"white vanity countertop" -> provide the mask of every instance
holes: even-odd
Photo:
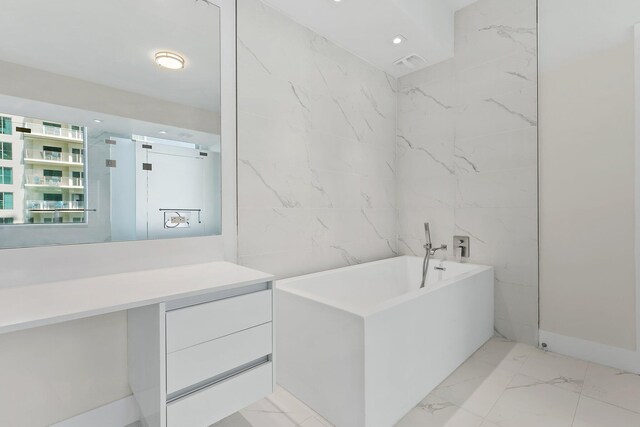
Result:
[[[0,289],[0,333],[5,333],[144,306],[236,287],[272,281],[274,276],[228,262],[220,261],[208,263],[91,277],[79,279]]]

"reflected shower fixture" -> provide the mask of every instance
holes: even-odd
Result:
[[[160,51],[155,54],[155,61],[159,66],[173,70],[183,69],[185,65],[185,59],[178,54],[166,51]]]

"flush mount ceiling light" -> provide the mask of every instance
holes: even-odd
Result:
[[[401,35],[397,35],[392,39],[392,43],[396,45],[400,44],[404,41],[407,40]]]
[[[176,70],[184,68],[185,64],[184,58],[177,54],[170,52],[166,51],[162,51],[155,54],[155,61],[159,66],[173,70]]]

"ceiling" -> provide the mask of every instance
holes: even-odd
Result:
[[[477,0],[342,0],[338,2],[331,0],[262,0],[277,9],[297,22],[309,28],[396,78],[453,57],[454,41],[454,15],[455,11],[467,6]],[[393,65],[396,61],[410,55],[417,55],[425,60],[413,68],[403,65]],[[398,46],[391,42],[398,34],[406,39]]]
[[[220,151],[220,136],[213,133],[194,130],[188,130],[184,128],[119,116],[104,114],[100,115],[101,122],[97,124],[94,120],[95,116],[94,112],[81,109],[0,94],[0,115],[10,115],[26,117],[34,119],[44,119],[55,122],[87,126],[89,138],[95,138],[104,134],[128,137],[135,134],[151,137],[168,139],[196,144],[214,151]]]
[[[220,86],[219,9],[203,1],[185,0],[119,0],[97,1],[75,0],[2,0],[2,12],[0,16],[0,29],[4,42],[0,44],[0,56],[2,60],[131,92],[219,113]],[[154,63],[154,52],[167,50],[181,54],[187,62],[184,69],[176,71],[161,68]]]

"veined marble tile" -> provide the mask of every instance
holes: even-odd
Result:
[[[399,115],[397,127],[397,134],[402,135],[416,145],[423,146],[428,146],[432,145],[432,141],[442,142],[446,142],[453,145],[455,138],[455,125],[456,115],[454,111],[446,111],[427,114],[423,111],[419,110],[414,110]],[[400,142],[408,145],[406,141],[398,141]]]
[[[634,412],[584,396],[581,396],[576,413],[574,422],[572,427],[597,427],[604,426],[627,427],[636,427],[640,425],[640,413]]]
[[[262,162],[258,159],[252,160],[240,156],[238,164],[238,185],[244,190],[239,195],[239,208],[301,208],[308,197],[311,185],[311,171],[304,168],[296,168],[284,169],[278,168],[272,164]]]
[[[313,272],[316,265],[316,260],[312,251],[312,242],[306,250],[299,248],[298,249],[282,251],[271,251],[266,253],[245,255],[239,253],[239,264],[272,274],[279,279],[297,276]]]
[[[397,182],[397,205],[399,209],[434,208],[452,208],[455,203],[455,196],[456,180],[455,176],[449,174],[443,175],[431,175],[420,169],[417,170],[399,171]]]
[[[456,33],[474,32],[481,28],[487,27],[493,24],[500,23],[504,24],[507,23],[515,27],[535,27],[537,15],[536,11],[537,3],[533,0],[484,0],[474,3],[456,12],[455,23],[455,29]]]
[[[237,412],[219,421],[211,426],[209,427],[255,427],[250,423],[238,412]]]
[[[500,170],[537,167],[537,127],[530,127],[525,129],[463,139],[458,137],[455,141],[455,164],[457,173],[466,174],[475,174]]]
[[[429,222],[432,242],[437,245],[444,243],[448,245],[452,243],[452,237],[454,234],[453,207],[415,207],[408,209],[399,209],[398,214],[398,218],[399,228],[398,232],[399,238],[399,246],[402,246],[400,239],[414,239],[417,244],[414,248],[419,256],[424,256],[424,251],[423,246],[425,242],[424,222]],[[453,259],[453,252],[446,254]]]
[[[491,339],[472,355],[471,357],[496,366],[501,369],[515,373],[517,373],[530,355],[535,351],[535,347],[497,337]]]
[[[472,101],[460,106],[460,111],[457,117],[456,126],[456,139],[464,139],[497,134],[509,131],[516,131],[536,127],[538,122],[537,117],[537,88],[534,86],[529,88],[504,94],[496,95]]]
[[[515,374],[509,371],[500,368],[493,364],[474,358],[470,358],[436,388],[433,394],[441,398],[451,402],[473,413],[483,417],[487,415]]]
[[[308,170],[308,182],[306,182],[305,193],[300,195],[299,198],[301,205],[309,208],[346,208],[357,209],[362,206],[361,199],[361,177],[353,172],[327,171],[320,171]]]
[[[496,280],[494,295],[495,302],[494,306],[495,312],[495,316],[505,319],[511,319],[530,324],[534,324],[538,323],[538,287],[508,283]]]
[[[456,206],[462,208],[474,207],[479,208],[537,208],[537,168],[522,168],[516,169],[502,170],[476,174],[464,174],[456,175],[457,183]]]
[[[309,106],[311,99],[309,94],[289,81],[268,75],[253,76],[240,73],[238,77],[238,111],[266,118],[275,123],[285,124],[290,127],[303,130],[309,129],[312,125],[314,117]],[[251,122],[247,123],[249,127]]]
[[[533,346],[538,345],[538,323],[527,323],[521,322],[512,318],[508,319],[496,316],[494,320],[495,324],[495,329],[497,333],[509,339]]]
[[[535,59],[537,52],[537,31],[535,22],[526,26],[517,18],[504,17],[491,20],[479,28],[470,28],[456,32],[455,45],[455,59],[457,70],[475,66],[489,60],[517,54],[530,56]],[[535,8],[531,11],[535,17]]]
[[[310,219],[309,227],[312,233],[312,239],[314,244],[328,247],[332,245],[338,245],[351,242],[357,239],[368,231],[369,224],[364,223],[361,209],[314,209],[308,211]],[[393,218],[392,212],[388,215]]]
[[[259,401],[240,411],[240,414],[249,422],[252,427],[294,427],[299,426],[301,422],[309,418],[311,414],[295,411],[288,411],[279,407],[267,398]],[[299,420],[301,416],[303,419]]]
[[[453,141],[449,141],[445,140],[428,142],[419,137],[414,137],[408,136],[402,133],[402,129],[399,128],[397,136],[397,174],[401,179],[410,174],[415,174],[416,178],[430,176],[434,176],[446,174],[455,175],[454,164],[454,152]]]
[[[434,395],[428,395],[417,407],[412,410],[397,423],[394,427],[479,427],[483,421],[482,417],[465,410],[446,400]]]
[[[593,363],[590,363],[587,370],[583,391],[583,395],[614,405],[633,411],[640,413],[640,375],[625,372]]]
[[[488,250],[483,245],[494,247],[506,243],[512,245],[516,244],[537,247],[537,211],[536,207],[516,208],[477,208],[473,207],[465,208],[458,207],[455,212],[456,225],[460,234],[469,234],[474,239],[473,243],[481,245],[482,251]]]
[[[240,208],[238,212],[238,220],[244,225],[238,231],[239,246],[238,250],[240,254],[245,255],[259,254],[269,252],[285,251],[309,247],[313,236],[311,224],[312,218],[309,212],[303,209],[272,208],[250,209]]]
[[[492,408],[486,419],[501,427],[571,427],[574,415],[578,402],[579,394],[521,375],[516,375]]]
[[[419,111],[429,115],[455,111],[456,102],[455,79],[451,78],[449,79],[431,83],[427,83],[415,85],[409,85],[403,84],[399,91],[398,100],[398,113],[401,115],[408,112],[415,111]]]
[[[433,65],[404,76],[398,80],[397,86],[399,92],[407,88],[432,83],[445,81],[451,79],[456,73],[455,64],[453,58]]]
[[[477,100],[485,99],[516,91],[520,91],[537,85],[537,62],[534,56],[520,54],[515,54],[484,62],[476,66],[463,69],[458,71],[456,81],[455,96],[456,104],[465,104]]]
[[[530,355],[525,363],[519,373],[535,379],[541,382],[574,392],[581,392],[584,384],[588,363],[580,360],[540,350],[537,350]]]

